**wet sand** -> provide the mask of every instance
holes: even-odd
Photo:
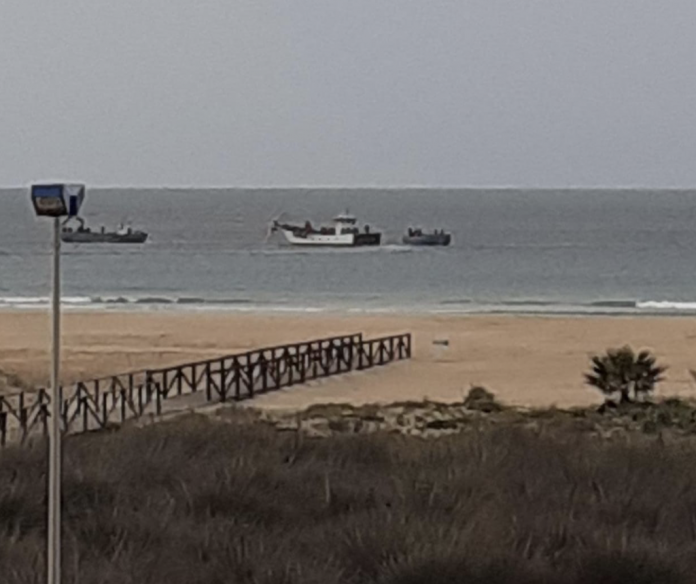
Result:
[[[263,347],[361,331],[368,337],[411,331],[414,339],[414,355],[411,361],[312,383],[258,398],[253,405],[264,407],[302,407],[315,403],[339,402],[366,403],[429,398],[444,401],[459,401],[471,385],[484,385],[506,403],[529,406],[584,405],[601,401],[599,394],[583,384],[582,373],[587,370],[590,356],[607,348],[626,344],[651,350],[670,367],[666,380],[660,387],[660,395],[696,396],[696,385],[689,374],[689,368],[696,368],[696,318],[646,317],[430,316],[422,316],[272,315],[195,312],[136,313],[132,312],[67,312],[63,320],[63,382],[152,367],[193,361]],[[45,384],[48,377],[49,316],[46,312],[0,311],[0,371],[19,376],[26,385]],[[432,342],[439,340],[449,340],[448,348]]]

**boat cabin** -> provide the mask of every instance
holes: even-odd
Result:
[[[338,224],[355,225],[357,221],[356,217],[350,214],[346,210],[346,212],[340,214],[335,217],[333,221]]]
[[[305,222],[304,228],[296,228],[296,232],[301,232],[305,234],[336,235],[341,235],[358,234],[359,230],[357,226],[357,218],[346,212],[340,214],[333,218],[333,225],[327,226],[321,226],[316,228],[308,221]],[[369,226],[365,226],[365,232],[369,234]]]

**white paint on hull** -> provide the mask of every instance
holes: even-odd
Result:
[[[353,246],[355,239],[354,234],[339,234],[335,235],[321,234],[309,234],[305,237],[296,236],[291,230],[281,229],[287,241],[292,245],[317,246]]]

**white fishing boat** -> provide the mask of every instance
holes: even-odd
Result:
[[[346,211],[336,216],[331,224],[314,227],[309,220],[302,225],[287,223],[282,223],[277,220],[273,220],[272,232],[281,231],[288,243],[292,245],[303,246],[330,246],[339,247],[372,246],[380,245],[382,233],[371,231],[368,224],[361,229],[358,224],[357,218]]]

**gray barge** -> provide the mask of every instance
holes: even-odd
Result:
[[[449,246],[451,242],[451,234],[446,232],[443,230],[436,230],[430,233],[425,233],[418,229],[409,229],[406,235],[403,236],[402,243],[406,245],[423,246]]]
[[[61,233],[61,240],[66,243],[89,244],[89,243],[120,244],[141,244],[146,242],[148,238],[148,233],[141,231],[133,230],[129,227],[120,226],[116,231],[108,231],[103,227],[95,231],[85,226],[84,222],[81,218],[77,217],[79,224],[76,229],[64,224]]]

